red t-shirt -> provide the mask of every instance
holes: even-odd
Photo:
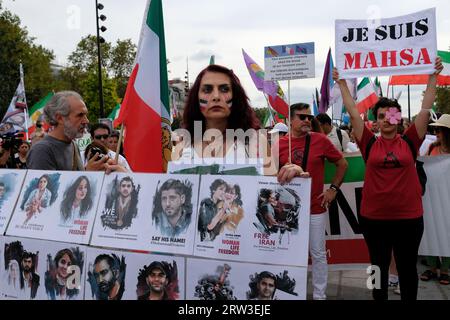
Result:
[[[311,139],[306,171],[309,172],[312,179],[311,202],[311,214],[319,214],[327,211],[321,205],[322,199],[317,198],[324,192],[324,163],[325,159],[333,163],[338,161],[343,158],[342,154],[325,135],[319,133],[311,132]],[[299,138],[292,137],[292,163],[297,165],[302,166],[304,152],[306,140],[306,136]],[[279,139],[279,152],[280,168],[288,162],[289,158],[289,140],[288,135]]]
[[[393,139],[389,140],[379,136],[372,146],[369,155],[369,159],[367,162],[366,147],[369,141],[374,134],[365,126],[361,141],[358,141],[358,145],[366,161],[366,169],[362,196],[361,215],[366,218],[380,220],[414,219],[422,216],[423,212],[421,192],[421,188],[417,173],[415,166],[415,160],[407,142],[398,135]],[[414,124],[404,133],[412,142],[417,151],[417,155],[423,140],[419,138],[415,125]]]

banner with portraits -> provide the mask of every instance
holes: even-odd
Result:
[[[296,267],[229,262],[214,260],[193,259],[187,258],[187,272],[186,299],[191,300],[306,300],[307,280],[307,267]]]
[[[0,242],[1,263],[0,270],[0,299],[9,300],[84,300],[84,279],[86,251],[86,247],[74,244],[9,237],[1,237]]]
[[[85,287],[85,300],[181,300],[185,298],[185,258],[172,256],[154,255],[121,251],[115,251],[93,248],[89,248],[87,256]]]
[[[28,237],[40,239],[72,242],[70,243],[88,244],[90,237],[104,175],[100,172],[82,172],[84,173],[65,171],[60,172],[28,170],[19,199],[8,227],[7,235]]]
[[[16,170],[2,169],[0,172],[0,234],[3,234],[5,231],[8,223],[12,214],[24,180],[27,171],[23,170]]]
[[[310,179],[295,179],[292,183],[282,186],[272,177],[230,176],[202,176],[199,197],[197,231],[194,249],[194,255],[203,257],[252,262],[265,262],[269,259],[275,259],[279,264],[306,266],[308,257],[310,185]]]
[[[192,254],[197,203],[199,176],[191,175],[184,176],[178,175],[174,176],[151,174],[111,174],[105,178],[91,243],[93,245],[115,248],[164,252],[183,254]]]

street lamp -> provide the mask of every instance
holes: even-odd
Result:
[[[98,67],[99,89],[100,112],[100,118],[104,118],[104,99],[103,95],[102,74],[101,48],[100,44],[105,43],[105,39],[104,38],[100,36],[100,31],[104,32],[108,29],[104,26],[99,27],[99,20],[104,21],[108,18],[103,14],[99,16],[99,10],[102,10],[104,7],[104,5],[100,3],[99,4],[97,0],[95,1],[96,7],[96,13],[97,35],[97,40],[98,62]]]

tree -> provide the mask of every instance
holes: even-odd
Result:
[[[450,114],[450,88],[448,87],[437,87],[437,91],[436,100],[437,111],[441,112],[442,113]]]
[[[137,49],[136,45],[132,43],[131,39],[122,40],[117,40],[116,44],[111,50],[110,60],[109,64],[109,68],[116,82],[117,88],[117,93],[119,97],[124,97],[126,90],[128,80],[132,72],[134,65],[134,61],[136,54]]]
[[[91,122],[97,122],[99,114],[98,75],[98,60],[96,36],[89,35],[81,39],[76,48],[68,58],[69,66],[61,72],[60,84],[64,85],[80,93],[83,97],[89,110],[89,118]],[[103,93],[105,106],[105,114],[108,114],[121,100],[125,93],[127,84],[132,68],[136,49],[130,40],[119,41],[115,47],[108,42],[101,44]]]
[[[0,84],[0,118],[5,113],[14,94],[20,79],[19,72],[19,64],[22,62],[24,70],[25,80],[25,86],[28,105],[32,105],[50,91],[54,84],[50,63],[54,57],[53,52],[41,46],[34,43],[34,38],[29,36],[26,28],[21,26],[21,22],[18,16],[13,14],[9,11],[3,9],[0,0]]]
[[[98,62],[96,36],[88,35],[79,42],[74,52],[72,52],[68,59],[70,66],[61,72],[61,79],[60,83],[80,93],[83,97],[89,109],[89,118],[91,122],[97,122],[99,114],[98,77]],[[130,39],[122,40],[118,40],[114,46],[108,42],[101,44],[102,58],[102,69],[103,93],[105,105],[105,114],[108,114],[124,97],[129,77],[131,74],[134,63],[134,59],[136,52],[136,46],[132,43]]]

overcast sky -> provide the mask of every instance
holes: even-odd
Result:
[[[232,68],[241,80],[254,106],[262,106],[266,104],[263,95],[255,89],[244,63],[241,51],[242,47],[264,69],[264,46],[311,42],[315,42],[316,52],[316,79],[291,81],[291,103],[302,101],[311,103],[314,87],[320,88],[327,51],[330,46],[334,56],[334,20],[339,19],[369,19],[395,17],[434,7],[437,9],[438,50],[448,50],[450,46],[450,0],[371,0],[341,0],[337,1],[329,0],[302,1],[297,0],[163,0],[167,58],[171,61],[169,78],[184,78],[187,58],[189,56],[189,70],[191,83],[208,62],[213,53],[216,57],[216,63]],[[3,5],[18,16],[36,42],[52,50],[56,56],[56,63],[65,65],[68,56],[74,49],[83,36],[96,33],[95,0],[4,0]],[[99,0],[106,7],[101,12],[107,16],[107,20],[103,23],[108,29],[102,36],[108,41],[130,38],[137,44],[147,0]],[[413,86],[412,91],[412,107],[413,113],[419,109],[422,86]],[[400,100],[406,115],[407,99],[406,87],[395,87],[395,92],[404,91]],[[282,86],[287,96],[287,82],[281,82]],[[382,78],[383,90],[387,85],[387,78]]]

